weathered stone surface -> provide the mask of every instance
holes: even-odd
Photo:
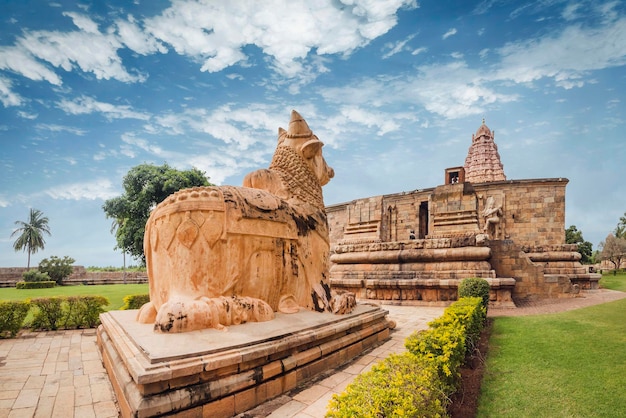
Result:
[[[144,244],[150,288],[150,302],[139,311],[138,322],[155,324],[155,330],[162,332],[182,332],[210,327],[217,328],[252,321],[260,322],[272,319],[275,312],[294,313],[303,308],[340,314],[350,312],[355,304],[354,296],[346,293],[331,293],[328,281],[329,235],[321,188],[335,175],[333,169],[328,166],[322,155],[322,143],[312,132],[302,117],[293,110],[288,130],[279,129],[278,144],[269,169],[255,171],[244,178],[244,186],[199,187],[180,191],[170,196],[154,209],[147,223]]]
[[[135,311],[112,311],[101,315],[102,324],[98,329],[98,346],[118,400],[122,417],[181,416],[233,416],[293,389],[298,385],[320,373],[340,366],[364,351],[377,346],[389,338],[389,331],[392,325],[386,318],[387,312],[377,306],[360,304],[349,314],[338,316],[328,312],[320,313],[304,310],[294,314],[276,314],[275,320],[257,324],[246,323],[225,333],[212,328],[186,333],[154,333],[151,326],[133,321]]]

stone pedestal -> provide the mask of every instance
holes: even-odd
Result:
[[[166,415],[228,417],[244,412],[268,400],[291,390],[304,381],[322,372],[348,362],[368,348],[376,346],[389,337],[390,324],[386,318],[387,311],[372,305],[357,305],[353,313],[340,316],[303,310],[294,314],[277,314],[274,320],[261,323],[248,323],[229,327],[226,331],[208,329],[176,334],[154,333],[152,325],[135,322],[136,311],[113,311],[101,315],[102,324],[98,329],[98,342],[106,369],[111,379],[123,417],[142,417]]]

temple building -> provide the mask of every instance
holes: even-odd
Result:
[[[331,241],[330,271],[331,287],[355,292],[359,299],[390,300],[417,303],[449,302],[456,299],[458,282],[466,277],[483,277],[491,284],[491,304],[503,306],[534,299],[571,297],[583,290],[597,288],[600,274],[590,273],[581,263],[576,244],[565,244],[565,201],[567,178],[549,178],[525,180],[507,180],[493,134],[484,121],[473,136],[464,165],[445,169],[443,185],[432,188],[364,198],[326,207]]]

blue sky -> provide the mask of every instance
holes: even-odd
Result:
[[[345,202],[356,198],[433,187],[442,183],[445,168],[463,165],[473,134],[484,119],[495,135],[507,179],[567,177],[566,226],[574,224],[596,248],[626,211],[625,163],[626,157],[626,4],[622,1],[496,0],[476,1],[331,0],[249,1],[21,1],[1,1],[0,34],[0,266],[26,266],[26,253],[13,251],[15,220],[27,220],[29,208],[41,209],[48,218],[52,236],[46,239],[46,248],[32,256],[34,266],[44,257],[69,255],[83,266],[123,265],[102,208],[103,201],[122,193],[122,178],[130,168],[143,163],[167,164],[183,170],[194,166],[204,171],[213,183],[240,185],[245,173],[268,165],[275,146],[278,126],[287,127],[291,108],[299,111],[325,145],[324,153],[337,175],[324,189],[326,204]]]

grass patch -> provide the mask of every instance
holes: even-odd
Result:
[[[12,300],[21,301],[34,298],[58,296],[67,296],[90,295],[104,296],[109,300],[109,304],[105,308],[106,311],[120,309],[124,304],[123,298],[128,295],[143,294],[149,294],[149,289],[148,284],[121,284],[117,285],[90,285],[68,286],[58,286],[53,288],[43,289],[30,289],[0,288],[0,300]]]
[[[601,288],[622,291],[626,292],[626,272],[619,272],[614,275],[613,272],[603,273],[599,283]]]
[[[478,417],[611,417],[626,416],[626,338],[626,299],[559,314],[522,317],[507,317],[495,318],[478,407]]]

